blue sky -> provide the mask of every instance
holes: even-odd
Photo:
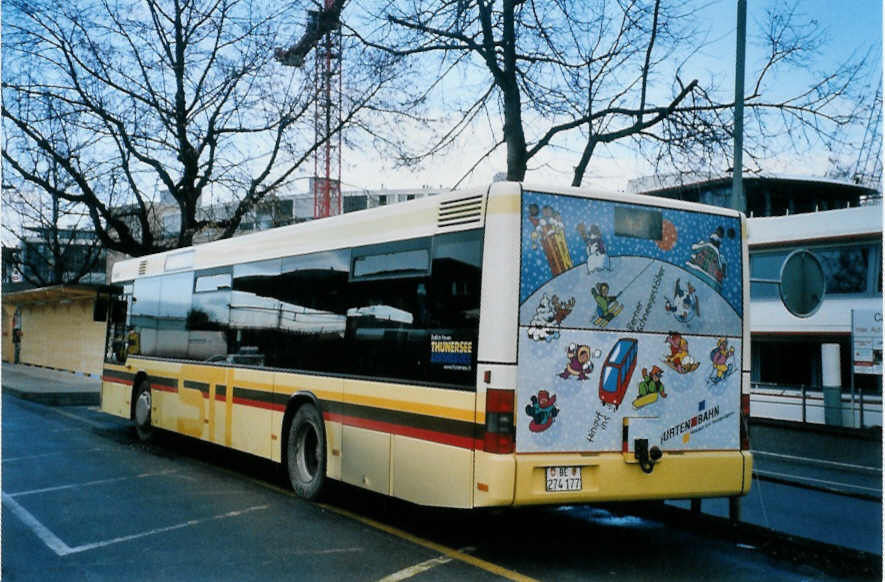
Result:
[[[870,51],[874,62],[867,75],[866,82],[873,86],[880,81],[882,49],[882,0],[806,0],[786,2],[782,0],[748,0],[748,39],[746,80],[748,88],[765,57],[764,50],[760,45],[760,28],[766,21],[766,10],[779,6],[795,6],[798,15],[815,19],[825,35],[826,47],[803,67],[786,74],[782,72],[768,78],[769,88],[774,94],[782,87],[795,93],[797,87],[806,87],[815,72],[830,70],[853,55],[858,56]],[[390,166],[379,168],[377,157],[368,162],[371,172],[361,172],[366,165],[360,152],[348,158],[343,167],[344,186],[377,187],[406,187],[415,185],[450,186],[467,171],[490,144],[488,125],[498,121],[483,119],[481,127],[451,154],[428,163],[419,170],[397,170]],[[707,45],[691,59],[682,72],[682,79],[697,78],[703,82],[713,78],[724,99],[730,99],[734,90],[734,66],[736,35],[736,0],[697,0],[702,7],[698,12],[697,26],[707,39]],[[650,170],[634,153],[615,143],[595,155],[583,185],[608,190],[626,190],[628,180],[649,175]],[[574,153],[554,151],[545,158],[531,161],[527,181],[569,184],[576,157]],[[769,172],[822,176],[826,171],[830,153],[822,149],[814,153],[771,160]],[[506,170],[502,148],[498,156],[483,164],[461,186],[478,185],[489,182],[495,173]],[[834,152],[855,160],[858,152]]]
[[[854,53],[862,53],[871,48],[881,64],[882,23],[882,0],[802,0],[796,3],[796,14],[817,20],[827,37],[827,47],[811,65],[816,68],[829,68],[848,58]],[[709,27],[709,38],[717,41],[702,52],[713,62],[719,62],[715,69],[733,83],[734,62],[736,38],[737,0],[711,0],[708,6],[700,12],[703,25],[705,21]],[[794,4],[783,0],[747,0],[748,45],[747,60],[748,75],[764,57],[759,48],[759,27],[765,24],[767,10],[776,7]]]

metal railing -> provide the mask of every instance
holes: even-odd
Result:
[[[875,412],[882,413],[882,395],[869,393],[858,387],[854,395],[841,389],[835,393],[837,400],[833,402],[834,396],[819,386],[795,385],[788,385],[759,382],[751,382],[751,396],[764,399],[758,404],[767,404],[783,407],[800,407],[800,413],[791,416],[791,420],[798,416],[800,422],[819,424],[821,423],[808,417],[810,412],[819,412],[822,408],[824,421],[832,414],[840,418],[844,411],[848,410],[852,418],[852,426],[856,428],[866,428],[865,414]],[[755,416],[751,405],[751,417]]]

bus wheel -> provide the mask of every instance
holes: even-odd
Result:
[[[287,470],[290,482],[297,495],[308,500],[316,499],[319,495],[324,483],[326,468],[326,452],[324,427],[321,415],[315,406],[311,404],[304,404],[298,410],[293,419],[287,435]]]
[[[151,424],[151,412],[152,400],[150,386],[146,380],[142,380],[137,387],[135,391],[134,404],[134,420],[136,429],[139,439],[143,442],[149,442],[154,437],[154,429]]]

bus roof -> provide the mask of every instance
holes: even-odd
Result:
[[[448,193],[301,223],[121,261],[113,265],[112,282],[122,282],[140,277],[192,269],[207,269],[247,262],[348,247],[373,244],[402,239],[414,238],[481,227],[485,224],[487,193],[493,193],[497,196],[517,196],[521,190],[588,197],[627,203],[656,206],[731,216],[740,215],[733,210],[657,197],[596,191],[580,188],[508,182],[496,182],[490,186]]]

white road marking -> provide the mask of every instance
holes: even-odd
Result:
[[[440,556],[414,565],[394,573],[377,581],[380,582],[399,582],[413,577],[440,565],[443,565],[452,561],[452,558],[445,556]]]
[[[64,427],[62,428],[41,428],[41,433],[59,433],[80,431],[85,430],[81,427]],[[4,427],[4,434],[13,435],[20,433],[33,434],[34,432],[32,427],[13,428],[9,427]]]
[[[71,553],[71,548],[40,522],[29,512],[20,505],[10,496],[3,492],[2,497],[3,504],[7,507],[47,545],[52,550],[58,555],[61,556]]]
[[[311,555],[309,556],[322,555],[344,553],[360,552],[364,551],[364,548],[358,547],[353,547],[351,548],[338,548],[322,550],[318,550],[310,551],[311,550],[291,552],[296,555]]]
[[[799,482],[808,481],[852,489],[862,489],[881,494],[883,489],[879,488],[875,488],[852,484],[848,483],[825,480],[808,477],[765,471],[754,470],[754,473],[760,476],[774,477],[786,480]]]
[[[431,569],[437,566],[450,562],[455,558],[443,555],[409,567],[378,580],[377,582],[398,582],[415,576]],[[464,547],[457,552],[470,553],[475,551],[476,547]]]
[[[48,453],[7,458],[2,458],[2,463],[16,462],[46,457],[79,453],[100,451],[108,449],[101,447],[94,447],[96,448],[79,449],[56,451]]]
[[[117,482],[132,479],[138,479],[164,475],[169,475],[175,473],[175,470],[167,470],[153,473],[144,473],[133,476],[126,476],[103,479],[87,482],[61,485],[13,493],[4,493],[4,497],[16,497],[62,490],[71,489]]]
[[[16,515],[54,552],[59,556],[73,554],[149,536],[198,525],[209,522],[239,516],[255,511],[267,509],[269,505],[255,506],[239,510],[216,515],[208,518],[191,520],[182,523],[101,541],[70,547],[9,495],[3,492],[2,499],[4,504]]]
[[[264,505],[251,507],[241,510],[233,511],[203,519],[190,520],[182,523],[130,535],[92,543],[71,548],[69,553],[75,553],[141,538],[197,525],[208,522],[235,517],[255,511],[267,509],[270,505]]]
[[[819,465],[832,466],[838,468],[845,468],[882,473],[882,469],[878,467],[844,463],[811,458],[761,451],[752,451],[753,455],[789,460]]]
[[[50,409],[56,413],[62,416],[76,420],[97,428],[107,428],[112,425],[106,423],[99,422],[89,419],[64,411],[55,408]]]

